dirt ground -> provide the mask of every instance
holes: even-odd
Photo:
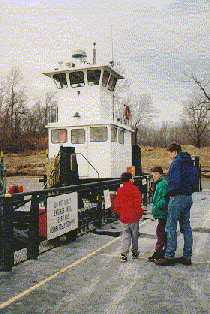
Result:
[[[24,176],[28,175],[33,176],[33,175],[38,176],[45,174],[46,151],[39,151],[37,152],[24,152],[21,154],[6,154],[4,157],[4,161],[6,168],[7,172],[7,176],[15,176],[22,175]]]
[[[155,166],[160,166],[162,167],[164,172],[167,173],[169,169],[171,162],[170,157],[169,159],[168,154],[166,148],[150,147],[143,146],[142,148],[141,146],[142,152],[142,168],[143,172],[150,172],[150,169]],[[199,159],[201,165],[201,169],[204,170],[209,170],[209,173],[206,173],[206,175],[210,176],[210,147],[203,147],[199,149],[191,145],[183,145],[181,150],[188,152],[192,156],[197,156],[201,159]]]
[[[7,172],[7,176],[27,175],[31,175],[40,176],[45,174],[46,151],[32,152],[25,152],[21,154],[6,154],[4,157],[4,162],[6,166]],[[150,169],[155,166],[161,166],[166,173],[168,172],[170,165],[171,161],[168,156],[167,152],[165,148],[143,146],[141,147],[142,153],[142,169],[144,173],[150,172]],[[205,147],[198,149],[191,145],[186,146],[182,146],[182,150],[189,152],[193,156],[199,156],[202,170],[210,170],[210,147]],[[204,174],[207,176],[210,176],[210,171]]]

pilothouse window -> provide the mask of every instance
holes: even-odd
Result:
[[[102,81],[102,86],[106,87],[107,84],[110,76],[110,73],[109,72],[105,70],[103,74]]]
[[[71,130],[71,143],[74,144],[84,144],[86,140],[85,137],[85,129],[75,129]]]
[[[117,142],[117,128],[113,126],[111,128],[111,142]]]
[[[101,72],[101,70],[97,69],[99,70],[88,70],[87,73],[87,77],[88,85],[99,85],[100,78]]]
[[[119,131],[118,136],[118,140],[120,144],[124,144],[124,130],[122,129],[120,130]]]
[[[53,75],[53,78],[55,83],[57,87],[58,88],[60,89],[64,87],[67,88],[67,83],[66,74],[64,73],[57,73]]]
[[[73,72],[69,73],[69,78],[71,87],[75,88],[77,87],[81,87],[85,85],[84,78],[84,72],[80,71],[76,71],[78,72]]]
[[[52,130],[51,133],[51,141],[53,144],[62,143],[66,143],[67,141],[67,130],[65,129],[54,129],[56,130]]]
[[[110,91],[114,91],[115,86],[117,82],[117,78],[115,78],[112,74],[109,80],[108,87],[108,88]]]
[[[90,127],[90,142],[103,142],[107,141],[108,137],[108,132],[107,127]]]

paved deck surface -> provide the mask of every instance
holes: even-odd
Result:
[[[210,258],[209,254],[210,240],[210,191],[204,191],[194,194],[194,202],[191,213],[191,222],[194,240],[192,266],[188,267],[180,264],[168,267],[160,267],[146,260],[153,252],[156,240],[155,231],[157,222],[149,220],[140,221],[140,234],[139,241],[140,257],[137,261],[129,258],[128,262],[123,264],[119,262],[120,246],[120,237],[116,237],[117,233],[121,228],[120,223],[116,222],[103,228],[105,234],[98,234],[90,233],[80,237],[73,243],[55,248],[39,256],[37,261],[27,261],[14,267],[11,273],[0,273],[0,313],[22,314],[37,313],[48,314],[75,313],[79,314],[92,313],[100,313],[125,314],[129,313],[150,314],[166,314],[170,313],[181,314],[185,313],[194,314],[210,313]],[[178,247],[176,256],[182,256],[183,238],[179,232],[178,241]],[[150,206],[147,207],[148,219],[150,216]]]

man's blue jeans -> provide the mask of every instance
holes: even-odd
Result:
[[[190,226],[190,210],[193,204],[192,200],[192,196],[181,195],[177,195],[170,198],[168,206],[168,213],[166,227],[165,229],[167,233],[167,247],[165,257],[172,260],[175,256],[175,252],[177,248],[177,223],[179,220],[180,228],[180,232],[183,233],[184,238],[184,242],[183,257],[190,259],[192,255],[192,247],[193,241],[192,234],[192,230]]]

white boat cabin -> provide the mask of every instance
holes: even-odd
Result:
[[[80,178],[117,178],[132,165],[132,151],[131,136],[133,131],[129,124],[129,111],[125,112],[124,106],[117,116],[114,100],[114,91],[118,80],[124,78],[114,70],[111,64],[103,65],[89,64],[83,61],[85,52],[81,50],[77,50],[73,57],[80,61],[78,65],[71,63],[43,74],[51,78],[55,83],[58,89],[53,99],[51,106],[54,111],[53,120],[47,124],[48,132],[48,155],[50,159],[58,154],[61,145],[75,147]]]

